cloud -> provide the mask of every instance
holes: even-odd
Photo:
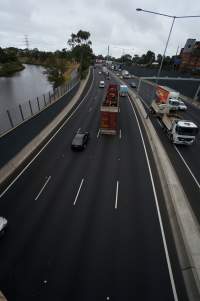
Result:
[[[126,0],[104,0],[100,1],[88,0],[59,0],[55,1],[51,0],[0,0],[0,17],[1,21],[0,36],[3,47],[13,45],[19,47],[25,47],[24,35],[28,34],[31,48],[38,47],[39,49],[50,50],[60,49],[67,46],[67,41],[72,32],[76,32],[81,29],[90,31],[95,53],[101,53],[106,54],[108,43],[110,47],[111,54],[118,56],[122,54],[123,50],[132,54],[136,53],[141,54],[150,49],[157,53],[162,53],[166,42],[172,20],[164,17],[135,11],[138,6],[144,9],[157,11],[169,14],[183,15],[187,14],[192,15],[200,14],[200,5],[199,0],[193,0],[193,5],[189,8],[187,0],[162,0],[158,1],[152,0],[142,0],[138,1]],[[178,46],[183,47],[187,38],[191,37],[199,39],[200,18],[196,19],[182,19],[176,20],[169,45],[168,52],[171,55],[175,53]]]

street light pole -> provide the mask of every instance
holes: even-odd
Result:
[[[158,15],[170,18],[172,18],[172,22],[169,33],[168,37],[164,51],[161,62],[157,75],[156,80],[157,85],[158,83],[158,82],[161,72],[165,56],[169,42],[172,30],[174,25],[175,19],[186,18],[200,18],[200,15],[183,16],[174,16],[157,12],[146,10],[140,9],[142,8],[137,8],[136,11],[149,13],[152,14]]]
[[[174,24],[176,18],[174,15],[173,19],[170,29],[168,37],[164,51],[161,62],[159,69],[157,73],[156,82],[158,85],[158,82],[162,68],[166,52],[169,42],[171,34]]]

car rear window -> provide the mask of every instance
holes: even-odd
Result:
[[[84,135],[80,134],[78,134],[74,137],[73,142],[73,144],[81,144],[83,140]]]

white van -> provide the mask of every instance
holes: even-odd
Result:
[[[105,82],[104,81],[100,81],[99,86],[99,88],[104,88],[105,86]]]

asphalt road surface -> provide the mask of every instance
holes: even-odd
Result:
[[[4,193],[0,195],[0,215],[8,217],[9,226],[5,235],[0,241],[0,287],[9,301],[54,300],[62,301],[95,300],[148,300],[158,301],[187,300],[166,213],[160,185],[144,130],[128,98],[120,98],[119,135],[112,137],[99,135],[99,110],[105,90],[97,87],[103,76],[98,74],[96,69],[92,86],[80,107],[59,132],[12,186]],[[86,150],[80,153],[71,151],[70,146],[73,137],[78,129],[90,131],[91,139]]]

